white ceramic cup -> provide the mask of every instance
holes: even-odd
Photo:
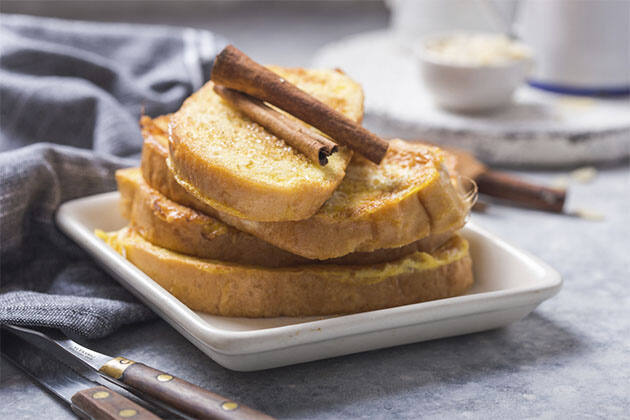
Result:
[[[516,33],[536,51],[536,68],[531,77],[534,84],[560,91],[583,93],[630,92],[630,0],[520,0],[516,26]]]

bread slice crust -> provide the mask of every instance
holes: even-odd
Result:
[[[139,168],[129,168],[116,171],[116,178],[121,196],[121,214],[130,221],[130,226],[145,239],[153,244],[172,251],[201,258],[212,259],[249,265],[255,265],[267,267],[285,267],[298,265],[313,264],[312,260],[289,253],[249,234],[240,231],[212,217],[195,210],[173,202],[147,184]],[[438,247],[453,235],[449,233],[426,238],[399,248],[389,248],[367,253],[354,253],[321,262],[327,264],[375,264],[394,260],[417,251],[430,252]]]
[[[457,235],[431,254],[418,252],[389,263],[361,266],[312,265],[289,268],[269,268],[246,266],[213,260],[204,260],[175,253],[151,244],[128,228],[114,233],[96,232],[101,238],[160,285],[192,309],[216,315],[240,317],[315,316],[361,312],[461,295],[473,284],[472,264],[466,240]]]
[[[313,215],[330,196],[342,180],[352,154],[350,149],[340,146],[338,152],[330,156],[325,167],[313,161],[230,106],[213,89],[213,83],[209,82],[191,96],[171,118],[170,129],[170,155],[168,164],[178,183],[199,200],[229,215],[255,221],[291,221],[305,219]],[[273,71],[355,121],[362,120],[363,94],[360,86],[346,75],[333,70],[312,70],[271,67]]]
[[[155,119],[145,117],[141,120],[144,142],[141,166],[144,178],[154,188],[172,200],[211,216],[289,252],[310,259],[330,259],[356,252],[370,252],[385,248],[398,248],[427,237],[456,231],[464,225],[470,206],[451,183],[450,178],[442,163],[444,156],[437,148],[422,144],[415,144],[393,139],[388,153],[381,165],[376,166],[356,154],[347,170],[347,176],[330,198],[315,215],[305,220],[289,222],[259,222],[243,219],[218,210],[189,194],[175,179],[165,164],[168,156],[166,127],[170,116],[163,116]]]

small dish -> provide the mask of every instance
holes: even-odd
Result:
[[[227,368],[242,371],[260,370],[388,347],[498,328],[519,320],[536,308],[540,303],[558,293],[562,282],[558,273],[536,257],[515,248],[471,223],[464,228],[463,233],[470,243],[475,275],[475,285],[466,295],[445,299],[349,315],[325,317],[256,319],[220,317],[192,311],[141,271],[93,234],[95,228],[109,231],[121,228],[127,223],[118,213],[119,192],[113,192],[78,199],[64,203],[57,212],[56,221],[60,229],[87,251],[126,288],[151,308],[197,347],[218,363]]]
[[[440,107],[455,111],[474,112],[492,110],[508,103],[517,87],[523,84],[533,65],[532,53],[528,47],[516,41],[512,41],[501,35],[493,34],[453,32],[428,36],[422,39],[415,51],[418,58],[422,78],[427,89]]]

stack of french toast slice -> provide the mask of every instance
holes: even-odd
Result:
[[[470,204],[457,181],[457,175],[446,169],[447,155],[437,147],[392,139],[381,164],[375,164],[343,145],[330,157],[326,166],[318,165],[225,102],[208,82],[173,114],[140,120],[144,140],[141,167],[119,170],[116,175],[121,197],[121,211],[130,224],[121,231],[97,234],[141,270],[192,309],[224,316],[262,317],[328,315],[366,311],[454,296],[464,293],[473,283],[472,265],[467,242],[458,232],[466,222]],[[359,124],[363,115],[363,93],[361,87],[341,71],[269,67],[273,72]]]

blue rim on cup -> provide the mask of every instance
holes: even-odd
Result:
[[[607,87],[597,88],[593,88],[575,87],[547,82],[542,82],[534,80],[527,80],[529,85],[535,88],[556,93],[563,94],[581,96],[626,96],[630,95],[630,86]]]

